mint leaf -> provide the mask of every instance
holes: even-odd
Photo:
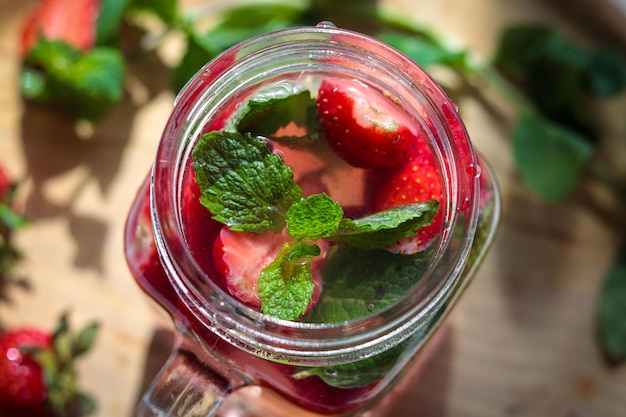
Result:
[[[498,68],[512,78],[518,81],[525,80],[528,69],[537,59],[543,55],[548,41],[553,36],[553,32],[549,27],[539,24],[530,24],[526,25],[518,25],[507,28],[501,35],[495,56],[494,61]]]
[[[615,52],[611,51],[599,51],[592,54],[584,74],[584,81],[586,89],[591,95],[603,98],[610,98],[620,93],[626,89],[626,61],[622,56]]]
[[[309,240],[313,241],[330,236],[338,227],[343,218],[343,210],[339,204],[325,194],[316,194],[308,197],[293,205],[288,211],[286,215],[286,220],[289,234],[292,238]]]
[[[135,10],[149,13],[159,18],[164,24],[171,24],[175,22],[178,17],[178,4],[177,0],[131,0],[130,7]]]
[[[254,94],[229,121],[226,130],[238,131],[242,133],[250,133],[256,136],[276,137],[278,130],[292,123],[299,127],[307,129],[309,136],[315,136],[318,130],[315,109],[315,101],[311,96],[310,91],[299,84],[288,81],[283,81],[278,83],[265,87]]]
[[[380,40],[401,51],[422,66],[426,67],[436,65],[449,65],[455,67],[463,67],[468,54],[464,51],[447,49],[415,34],[411,34],[392,30],[385,30],[378,33],[376,37]]]
[[[376,356],[358,361],[335,366],[317,367],[307,368],[292,375],[294,379],[302,379],[313,376],[317,376],[327,384],[334,387],[347,389],[366,386],[378,380],[384,375],[390,371],[397,362],[400,355],[404,350],[406,343],[402,343],[392,348],[385,351]]]
[[[123,96],[123,87],[125,67],[123,58],[118,50],[112,48],[98,47],[87,53],[82,53],[63,41],[52,41],[40,40],[31,51],[25,62],[21,79],[21,86],[23,95],[30,99],[62,106],[77,119],[95,120],[100,117],[113,105],[120,101]]]
[[[575,132],[535,116],[522,116],[513,135],[513,151],[517,166],[526,182],[534,189],[549,200],[559,200],[569,193],[576,185],[592,154],[593,148],[585,139]]]
[[[378,248],[395,243],[399,238],[414,236],[418,229],[431,224],[439,208],[439,203],[436,199],[425,202],[399,206],[354,220],[350,219],[343,219],[338,228],[328,239],[334,241],[346,242],[361,248]]]
[[[312,258],[320,254],[319,247],[301,242],[286,242],[275,260],[262,271],[258,281],[258,292],[264,314],[286,320],[294,320],[305,314],[312,299],[314,285],[312,281],[311,262]]]
[[[188,35],[186,49],[177,67],[172,70],[172,83],[175,91],[180,91],[186,84],[192,76],[211,60],[217,56],[221,51],[215,48],[207,38],[201,35],[193,33]]]
[[[98,14],[96,30],[96,42],[99,46],[107,43],[117,35],[119,27],[123,19],[127,7],[131,0],[102,0],[100,10]]]
[[[315,306],[303,320],[314,323],[333,323],[347,321],[366,316],[387,306],[398,300],[402,296],[417,282],[425,269],[426,263],[422,254],[408,255],[395,254],[384,249],[362,249],[349,245],[339,245],[331,248],[327,256],[322,273],[324,277],[324,290]]]
[[[249,231],[259,233],[270,231],[280,232],[285,226],[285,215],[291,206],[302,198],[302,192],[299,186],[294,182],[292,170],[281,160],[280,156],[271,153],[266,143],[252,136],[235,133],[214,131],[202,136],[193,151],[193,165],[196,175],[196,180],[201,189],[200,201],[213,215],[214,219],[228,225],[233,231]]]
[[[231,7],[221,17],[221,22],[206,35],[211,41],[214,48],[221,51],[250,38],[265,33],[294,26],[300,17],[303,10],[301,6],[296,6],[283,3],[269,3],[265,2],[261,4],[252,3]]]
[[[626,311],[626,245],[623,246],[605,280],[601,293],[597,313],[597,331],[600,344],[602,349],[610,361],[617,362],[626,360]]]

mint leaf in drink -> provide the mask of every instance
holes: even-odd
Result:
[[[248,99],[244,105],[232,116],[227,125],[226,130],[235,131],[242,133],[249,133],[256,136],[273,137],[282,136],[276,133],[281,129],[293,123],[295,127],[307,129],[308,134],[305,138],[299,137],[299,141],[316,135],[317,129],[317,119],[315,113],[315,101],[311,96],[310,91],[299,84],[289,81],[282,81],[261,89]]]
[[[286,218],[289,235],[295,239],[301,239],[313,241],[330,236],[338,228],[343,216],[343,210],[338,203],[325,194],[316,194],[308,197],[293,205],[287,213]]]
[[[285,226],[285,215],[291,206],[302,198],[302,191],[293,178],[293,171],[281,159],[279,155],[272,154],[266,143],[254,137],[237,133],[214,131],[202,136],[193,151],[193,166],[196,176],[196,180],[201,190],[200,202],[212,213],[214,219],[228,225],[233,231],[246,231],[258,233],[270,231],[280,232]]]
[[[303,320],[314,323],[334,323],[352,320],[369,315],[395,302],[418,281],[425,269],[426,265],[423,254],[403,255],[392,253],[384,249],[363,249],[344,244],[332,247],[327,256],[322,273],[324,277],[324,290],[316,305]]]
[[[436,199],[425,202],[399,206],[357,219],[346,219],[342,220],[337,230],[330,236],[329,240],[349,243],[360,248],[378,248],[395,243],[399,238],[414,236],[418,229],[431,224],[439,208],[439,203]]]
[[[320,254],[319,246],[307,244],[303,242],[286,242],[275,260],[262,271],[257,283],[259,297],[261,301],[263,313],[276,318],[287,320],[294,320],[305,314],[312,299],[314,288],[312,280],[311,261],[313,257]]]
[[[626,322],[624,319],[626,316],[626,246],[623,246],[613,266],[607,276],[602,290],[596,318],[597,322],[597,332],[600,345],[603,351],[609,360],[613,362],[618,362],[626,360]]]
[[[581,175],[592,155],[593,149],[586,139],[575,132],[535,116],[522,116],[513,135],[513,151],[517,166],[526,182],[544,197],[550,200],[555,201],[565,196],[576,186]]]

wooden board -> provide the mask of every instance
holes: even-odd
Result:
[[[96,349],[80,366],[83,386],[99,400],[98,417],[129,416],[146,383],[164,360],[169,347],[168,323],[136,287],[125,264],[122,243],[124,221],[135,192],[148,169],[174,98],[167,90],[165,70],[152,55],[133,63],[134,83],[142,86],[94,128],[77,135],[72,125],[55,113],[21,101],[17,88],[19,69],[17,35],[25,14],[34,1],[0,0],[0,159],[14,175],[25,179],[19,197],[31,224],[17,235],[16,243],[25,254],[13,280],[3,283],[0,304],[0,323],[8,327],[28,324],[51,327],[61,312],[70,309],[75,326],[99,319],[103,327]],[[409,380],[399,398],[388,405],[387,415],[404,416],[500,417],[505,416],[621,417],[626,411],[626,367],[608,368],[595,345],[593,315],[603,276],[615,253],[624,225],[616,209],[598,210],[609,197],[594,184],[560,204],[545,204],[522,184],[513,166],[507,134],[510,120],[498,121],[476,100],[462,102],[463,115],[477,147],[493,165],[503,190],[504,214],[500,232],[492,250],[463,300],[455,311],[442,344],[419,378]],[[488,57],[500,32],[508,23],[530,19],[549,23],[581,39],[587,39],[587,28],[569,20],[552,5],[536,0],[493,0],[420,2],[409,0],[388,0],[381,3],[429,25]],[[598,116],[614,140],[615,160],[624,173],[624,97],[618,98]]]

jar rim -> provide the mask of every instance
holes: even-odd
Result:
[[[228,341],[249,351],[260,352],[274,360],[297,357],[301,363],[315,362],[327,357],[341,355],[346,362],[378,353],[382,348],[403,341],[429,320],[458,285],[470,250],[478,217],[479,185],[477,176],[462,185],[457,179],[464,175],[455,156],[452,134],[445,122],[440,125],[444,129],[439,158],[445,164],[451,178],[447,186],[450,192],[446,236],[441,242],[440,254],[445,251],[459,220],[459,205],[466,194],[470,204],[464,210],[463,240],[454,249],[454,260],[445,270],[445,280],[420,297],[406,295],[399,301],[419,298],[419,303],[396,302],[387,308],[367,316],[346,322],[318,324],[276,319],[239,304],[208,277],[211,301],[207,300],[206,288],[199,290],[187,277],[190,267],[202,274],[187,246],[182,242],[172,243],[168,237],[180,236],[182,225],[180,211],[182,196],[182,177],[185,157],[189,157],[190,147],[180,147],[180,140],[192,141],[200,126],[212,115],[203,104],[218,95],[242,74],[236,70],[241,66],[256,62],[281,47],[305,49],[322,43],[330,49],[350,50],[354,53],[367,53],[367,60],[380,60],[382,65],[395,67],[393,75],[404,78],[414,94],[423,94],[440,120],[445,120],[444,108],[449,111],[448,118],[462,129],[468,158],[476,165],[476,156],[456,109],[441,87],[418,65],[405,55],[376,39],[360,33],[335,27],[326,23],[314,27],[301,27],[279,30],[252,38],[224,52],[196,73],[179,94],[158,148],[151,177],[151,212],[156,245],[167,273],[178,293],[198,319]],[[160,198],[165,184],[175,187],[168,198]],[[437,259],[425,274],[432,273],[444,261]]]

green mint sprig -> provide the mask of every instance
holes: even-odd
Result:
[[[311,282],[311,260],[319,254],[319,248],[303,241],[315,241],[323,238],[337,242],[347,242],[358,246],[377,247],[395,243],[399,238],[413,234],[421,227],[431,222],[440,206],[436,200],[421,204],[414,204],[398,207],[358,219],[345,219],[342,207],[325,194],[316,194],[303,198],[301,189],[294,180],[293,172],[277,154],[273,154],[265,141],[247,134],[215,131],[202,136],[193,150],[193,167],[201,193],[200,201],[212,214],[214,219],[227,225],[234,231],[255,233],[282,232],[286,227],[289,235],[296,243],[288,242],[275,261],[262,272],[259,282],[259,290],[263,313],[288,320],[295,320],[301,316],[311,302],[312,284],[304,285],[305,281]]]

